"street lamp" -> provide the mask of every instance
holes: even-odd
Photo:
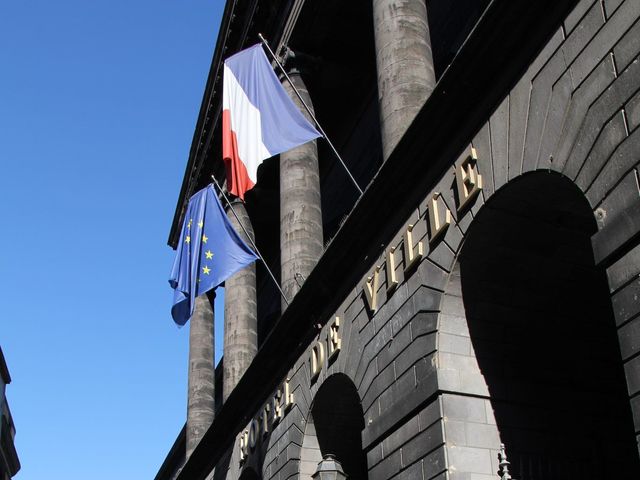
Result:
[[[340,463],[333,454],[325,454],[322,461],[318,463],[317,471],[311,476],[315,480],[346,480],[348,477],[344,472]]]

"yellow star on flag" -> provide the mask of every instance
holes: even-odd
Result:
[[[203,268],[203,273],[209,275],[211,270],[208,266],[205,265]]]
[[[190,239],[191,240],[189,235],[187,235],[185,239],[185,241],[188,245],[190,243]]]
[[[213,254],[209,249],[205,254],[207,259],[211,259],[213,258]]]
[[[203,243],[207,243],[208,238],[204,233],[202,236],[202,241]]]
[[[202,228],[203,226],[203,222],[202,220],[198,223],[198,227]]]

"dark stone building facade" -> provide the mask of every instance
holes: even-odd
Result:
[[[350,479],[497,479],[499,444],[506,444],[514,478],[640,478],[640,188],[640,3],[636,0],[528,1],[398,1],[228,0],[169,242],[175,246],[186,199],[213,176],[225,178],[220,156],[221,64],[225,57],[256,42],[262,31],[305,87],[318,118],[365,192],[359,196],[322,140],[303,156],[317,161],[320,200],[300,200],[299,204],[321,207],[321,223],[312,240],[324,245],[319,257],[299,265],[289,304],[282,302],[261,264],[255,266],[255,321],[243,330],[255,343],[238,380],[227,386],[223,364],[215,376],[215,415],[187,456],[187,424],[157,475],[156,479],[310,479],[324,454],[334,453]],[[290,181],[294,175],[274,158],[263,163],[255,189],[247,195],[246,212],[266,262],[286,280],[281,236],[288,226],[283,177]]]
[[[12,381],[9,373],[2,349],[0,347],[0,480],[8,480],[18,472],[20,468],[20,464],[14,443],[14,439],[16,431],[12,416],[6,396],[6,386]]]

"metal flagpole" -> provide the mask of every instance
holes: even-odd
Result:
[[[298,98],[315,124],[321,134],[326,141],[337,158],[345,170],[354,185],[358,191],[360,195],[364,194],[362,190],[351,173],[339,154],[321,126],[316,119],[314,114],[308,106],[300,94],[287,73],[261,33],[258,33],[258,35],[264,45],[267,49],[278,66],[293,89]]]
[[[259,251],[257,246],[240,220],[234,209],[230,200],[216,180],[214,175],[211,175],[213,182],[217,188],[224,198],[232,212],[238,223],[249,240],[256,253],[264,265],[269,274],[286,303],[289,306],[289,301],[263,257]]]

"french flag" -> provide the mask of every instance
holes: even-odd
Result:
[[[227,174],[227,188],[229,192],[244,200],[244,193],[253,187],[257,180],[257,168],[264,160],[321,136],[320,134],[302,114],[285,91],[275,74],[260,44],[257,44],[228,58],[224,63],[223,90],[223,129],[222,148]]]

